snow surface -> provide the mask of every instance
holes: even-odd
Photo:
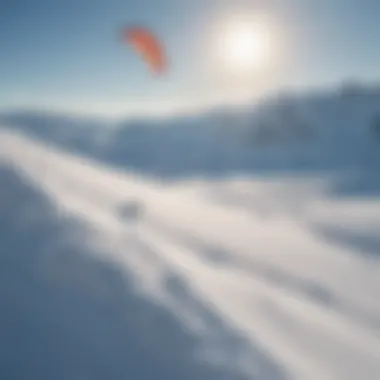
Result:
[[[168,184],[150,181],[143,177],[126,173],[45,145],[4,129],[0,137],[0,158],[4,165],[22,173],[29,182],[44,192],[53,200],[61,215],[70,216],[86,227],[88,232],[82,242],[93,254],[118,265],[121,270],[133,274],[135,288],[154,303],[171,310],[191,334],[202,340],[200,357],[258,380],[299,379],[306,380],[375,380],[380,378],[380,198],[337,198],[330,195],[329,181],[286,176],[270,179],[198,180]],[[139,207],[134,223],[123,217],[123,208]]]

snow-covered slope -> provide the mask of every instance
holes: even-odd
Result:
[[[136,288],[129,268],[125,265],[120,267],[110,258],[99,256],[107,250],[95,246],[94,234],[83,219],[58,212],[54,197],[49,199],[42,189],[34,184],[16,167],[1,161],[0,172],[0,318],[0,378],[22,380],[33,379],[49,380],[86,379],[97,380],[152,379],[165,380],[190,379],[211,380],[248,380],[232,368],[212,366],[202,358],[205,347],[204,340],[184,329],[185,325],[169,310],[141,293]],[[214,318],[216,335],[227,340],[233,339],[232,333]],[[124,247],[132,255],[136,250],[130,240]],[[105,243],[103,234],[100,239]]]
[[[356,232],[379,237],[380,215],[379,199],[350,201],[331,198],[326,190],[329,184],[322,181],[318,185],[305,177],[301,181],[280,176],[277,180],[238,180],[231,182],[180,183],[175,186],[156,183],[84,160],[5,131],[0,136],[0,159],[21,171],[31,183],[48,193],[64,217],[69,215],[87,229],[82,244],[86,246],[89,255],[100,255],[104,261],[117,263],[122,271],[131,272],[135,286],[154,302],[172,311],[189,332],[201,340],[199,356],[220,364],[225,362],[231,370],[248,372],[254,380],[307,379],[355,380],[360,379],[377,380],[380,376],[380,263],[377,256],[363,255],[364,247],[345,238]],[[135,220],[125,217],[125,204],[139,204],[142,216]],[[121,340],[113,344],[111,340],[106,349],[120,357],[124,356]],[[106,335],[95,335],[95,345],[101,346]],[[84,281],[85,264],[74,273]],[[100,364],[110,365],[106,354],[97,358]],[[155,334],[156,327],[148,323],[145,334]],[[179,346],[177,352],[192,355]],[[162,336],[161,347],[165,350],[166,339]],[[184,378],[182,373],[178,369],[176,378]],[[119,315],[117,306],[111,313]],[[372,250],[380,250],[374,243]]]

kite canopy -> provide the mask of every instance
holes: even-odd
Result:
[[[131,44],[134,48],[142,57],[147,63],[153,72],[159,74],[163,74],[166,70],[166,59],[164,50],[163,46],[161,42],[154,33],[143,27],[130,27],[123,30],[123,41],[126,43]]]

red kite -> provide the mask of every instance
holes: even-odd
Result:
[[[123,41],[128,43],[132,45],[136,51],[138,51],[154,72],[158,74],[163,74],[166,70],[166,61],[165,52],[162,44],[159,40],[154,34],[154,33],[143,27],[130,27],[123,30]]]

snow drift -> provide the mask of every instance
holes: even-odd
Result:
[[[380,348],[379,325],[380,264],[377,256],[363,255],[361,242],[354,244],[346,237],[354,231],[362,231],[377,236],[380,219],[379,199],[338,199],[328,196],[321,187],[304,177],[301,185],[286,177],[238,181],[161,184],[104,166],[5,131],[1,136],[1,159],[22,173],[24,178],[53,200],[56,208],[51,217],[38,228],[22,227],[24,218],[34,220],[44,215],[43,210],[33,219],[27,191],[8,189],[12,197],[4,196],[2,225],[5,232],[4,258],[6,274],[2,275],[5,307],[3,336],[7,337],[6,370],[24,379],[26,375],[17,359],[24,360],[30,372],[48,378],[58,369],[64,379],[78,373],[81,377],[119,379],[135,372],[142,380],[153,375],[159,378],[238,378],[245,375],[252,379],[268,380],[329,379],[335,380],[378,379],[380,371]],[[145,209],[135,226],[119,212],[135,198]],[[67,218],[74,219],[75,232],[59,233]],[[296,211],[292,207],[291,195],[295,192],[302,202]],[[19,330],[26,332],[29,342],[40,342],[40,346],[26,344]],[[2,173],[6,185],[15,181]],[[94,259],[106,263],[97,265],[93,272]],[[244,188],[246,197],[236,196]],[[35,211],[44,207],[42,201]],[[231,198],[241,203],[227,202]]]

